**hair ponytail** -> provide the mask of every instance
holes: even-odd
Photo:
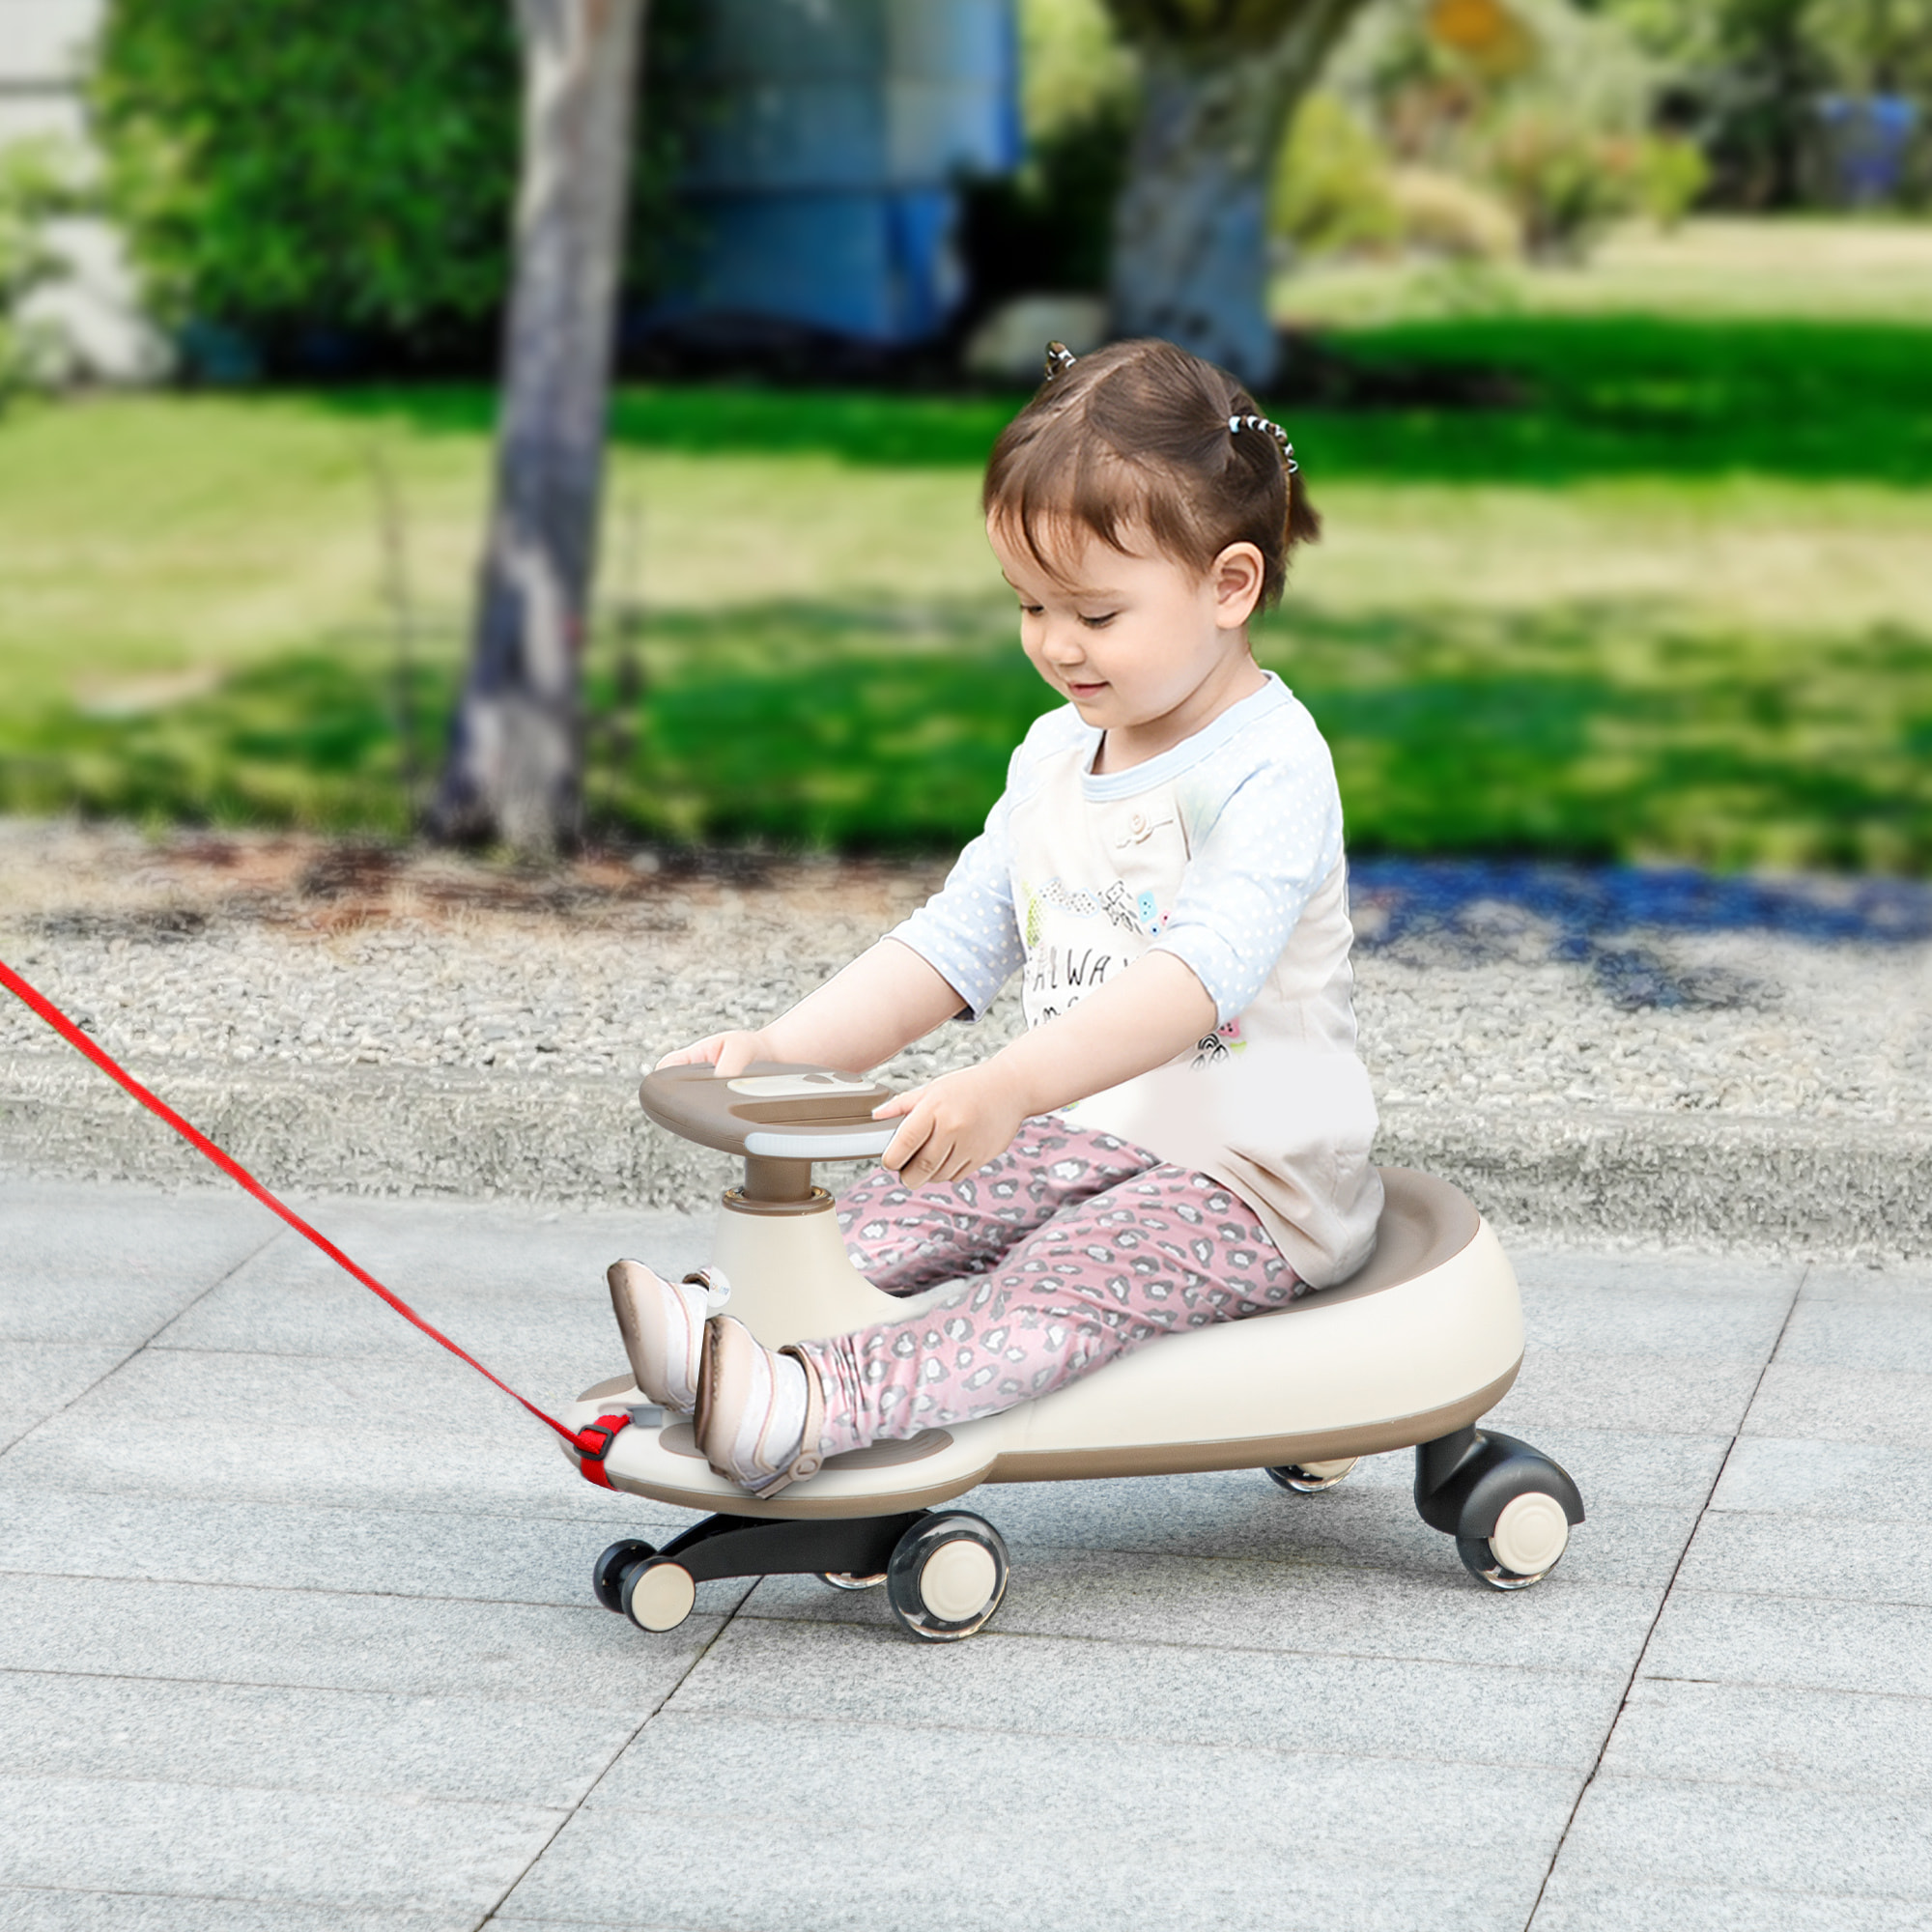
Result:
[[[1263,609],[1279,600],[1293,550],[1321,531],[1285,430],[1260,413],[1253,398],[1228,373],[1162,340],[1121,342],[1077,358],[1057,342],[1049,346],[1044,382],[995,442],[982,486],[982,504],[1048,571],[1066,535],[1087,530],[1123,554],[1146,542],[1204,574],[1230,544],[1251,542],[1264,562]]]

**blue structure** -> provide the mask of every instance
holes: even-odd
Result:
[[[1903,183],[1906,162],[1918,119],[1918,103],[1903,96],[1873,95],[1863,97],[1827,96],[1819,103],[1820,117],[1826,128],[1834,186],[1840,200],[1853,207],[1870,207],[1895,198]]]
[[[697,76],[707,98],[697,148],[682,185],[702,231],[682,291],[660,306],[659,320],[688,323],[709,316],[753,317],[808,327],[883,347],[919,342],[941,330],[965,292],[954,242],[962,179],[1009,172],[1020,159],[1016,32],[1011,0],[715,0],[704,9]]]

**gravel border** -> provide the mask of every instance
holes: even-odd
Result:
[[[944,873],[938,865],[641,853],[526,875],[479,863],[263,837],[145,840],[128,832],[0,822],[0,953],[90,1026],[109,1048],[271,1183],[330,1192],[491,1194],[697,1208],[713,1201],[726,1165],[647,1127],[633,1101],[637,1071],[668,1045],[782,1009],[917,903]],[[1381,863],[1356,867],[1358,1012],[1384,1120],[1379,1158],[1436,1170],[1467,1188],[1506,1233],[1548,1239],[1792,1248],[1878,1259],[1932,1254],[1932,892],[1889,881],[1712,881],[1693,874]],[[194,1185],[194,1160],[13,1002],[0,1009],[0,1164],[30,1171]],[[903,1083],[980,1058],[1019,1023],[1010,997],[980,1028],[948,1027],[889,1069]]]

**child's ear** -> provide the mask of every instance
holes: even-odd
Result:
[[[1215,558],[1211,573],[1215,595],[1217,627],[1224,629],[1237,629],[1248,622],[1259,603],[1265,578],[1264,562],[1258,545],[1243,541],[1229,546]]]

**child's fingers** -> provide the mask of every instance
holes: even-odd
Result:
[[[732,1033],[721,1037],[714,1059],[718,1077],[728,1079],[739,1075],[758,1057],[760,1042],[757,1036],[748,1033]]]
[[[880,1157],[881,1165],[903,1180],[907,1179],[909,1166],[918,1159],[927,1138],[926,1124],[909,1120],[895,1134]]]
[[[923,1085],[907,1090],[893,1096],[873,1109],[870,1118],[880,1121],[902,1117],[910,1113],[927,1090]]]
[[[759,1056],[761,1042],[758,1035],[743,1031],[734,1031],[711,1036],[667,1054],[655,1064],[658,1068],[690,1065],[712,1065],[722,1078],[733,1078]]]
[[[895,1097],[906,1103],[902,1123],[881,1157],[881,1164],[907,1184],[923,1184],[942,1151],[935,1144],[937,1124],[936,1112],[929,1091]]]
[[[710,1064],[716,1062],[724,1035],[714,1035],[666,1054],[655,1065],[658,1069],[677,1065]]]

